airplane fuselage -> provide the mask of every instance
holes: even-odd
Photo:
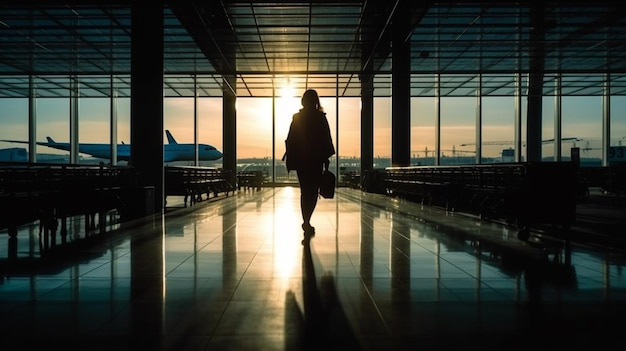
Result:
[[[195,161],[196,148],[193,143],[178,143],[171,135],[170,131],[166,131],[168,135],[168,143],[164,145],[163,153],[164,155],[164,162],[187,161]],[[78,153],[89,155],[96,158],[111,159],[111,149],[109,144],[99,143],[78,143]],[[206,144],[198,144],[197,151],[199,161],[209,161],[218,160],[223,157],[222,153],[213,146]],[[65,142],[57,142],[47,136],[48,142],[36,142],[37,145],[44,146],[60,150],[70,151],[70,144]],[[117,161],[130,161],[130,144],[117,144]],[[27,144],[27,141],[12,140],[3,140],[1,141]]]
[[[164,162],[185,161],[192,161],[195,159],[194,144],[176,143],[178,144],[164,144]],[[97,158],[110,159],[111,155],[110,146],[107,144],[81,143],[78,149],[79,153],[90,155]],[[222,158],[222,153],[212,146],[205,144],[198,144],[198,161],[210,161]],[[118,160],[126,161],[130,160],[130,144],[117,144],[117,150]],[[61,150],[70,151],[69,143],[49,143],[39,143],[37,144]]]
[[[194,144],[184,144],[179,143],[175,144],[165,144],[164,151],[164,162],[181,161],[190,161],[195,159],[195,150]],[[198,161],[206,161],[217,160],[223,157],[221,152],[211,145],[203,144],[198,144]]]

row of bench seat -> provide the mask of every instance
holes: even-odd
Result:
[[[238,190],[245,189],[260,190],[266,181],[267,175],[262,171],[237,171],[237,181],[238,179],[237,186]]]
[[[228,195],[236,190],[236,177],[232,171],[219,168],[187,166],[165,166],[165,195],[167,201],[167,196],[183,196],[184,200],[184,208],[197,202],[222,193]]]
[[[135,218],[148,212],[144,207],[153,205],[149,198],[149,188],[137,186],[136,174],[131,166],[25,163],[0,164],[0,230],[8,232],[10,238],[16,238],[19,227],[29,223],[38,222],[40,229],[40,243],[42,248],[56,245],[56,235],[60,234],[62,244],[67,242],[68,230],[68,219],[75,216],[84,216],[85,236],[99,228],[102,233],[108,222],[118,219],[122,221]],[[185,206],[222,193],[228,195],[238,189],[238,180],[236,175],[228,170],[204,167],[165,167],[165,196],[182,195],[185,199]],[[256,173],[249,172],[241,175],[242,185],[260,188],[264,180]]]
[[[131,201],[124,195],[128,189],[134,187],[135,180],[132,168],[128,167],[93,165],[43,164],[12,164],[0,166],[0,230],[6,229],[11,237],[17,236],[17,228],[21,225],[36,221],[40,221],[40,229],[47,244],[50,239],[54,244],[55,236],[59,231],[63,243],[68,233],[67,218],[75,216],[85,216],[85,233],[96,230],[96,222],[102,230],[106,225],[107,214],[114,210],[124,212]]]
[[[503,220],[520,228],[518,235],[521,239],[528,239],[529,229],[539,224],[547,224],[565,229],[569,227],[575,219],[577,201],[580,193],[578,179],[578,167],[572,162],[553,162],[549,163],[521,163],[482,165],[442,166],[387,167],[384,181],[387,195],[402,197],[432,206],[442,207],[449,211],[476,214],[482,219]]]

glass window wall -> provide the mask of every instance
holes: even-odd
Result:
[[[411,165],[421,166],[435,165],[436,135],[436,102],[434,97],[411,97]]]
[[[373,168],[379,169],[391,166],[391,98],[383,97],[375,97],[373,104],[374,115],[373,146]]]
[[[489,164],[490,163],[514,162],[515,136],[515,99],[512,97],[483,97],[481,102],[482,112],[482,117],[481,134],[482,138],[481,153],[481,163]]]
[[[273,175],[272,164],[273,141],[272,128],[272,98],[237,98],[237,158],[238,162],[237,167],[237,171],[262,171],[267,179],[272,179]],[[276,133],[276,138],[280,138],[280,134]],[[282,157],[282,153],[278,158]]]
[[[355,176],[360,174],[361,132],[361,119],[360,98],[339,98],[339,130],[337,140],[333,139],[338,150],[339,160],[339,181],[343,184],[348,184],[356,179]]]
[[[165,165],[170,166],[195,166],[195,155],[193,150],[179,159],[171,160],[168,151],[168,144],[173,144],[174,141],[181,144],[188,144],[193,146],[194,142],[194,120],[196,111],[194,111],[194,97],[183,98],[178,97],[176,98],[164,98],[163,110],[164,130],[170,132],[174,140],[169,142],[165,131],[163,135]]]
[[[610,123],[610,135],[609,146],[606,157],[605,164],[610,164],[613,162],[626,162],[626,96],[612,96],[610,102],[610,114],[611,118]]]
[[[562,98],[562,161],[568,161],[572,159],[571,148],[578,148],[580,160],[580,166],[589,166],[594,167],[601,166],[602,162],[602,121],[603,117],[602,108],[602,96],[566,96]]]
[[[285,142],[287,138],[293,115],[298,112],[301,107],[301,98],[289,79],[282,88],[276,91],[278,95],[273,98],[266,98],[270,108],[263,109],[270,118],[270,127],[272,124],[272,112],[274,115],[274,143],[275,151],[273,159],[274,161],[274,168],[273,173],[276,178],[272,178],[271,165],[269,174],[271,179],[278,183],[293,183],[297,182],[297,176],[295,171],[287,172],[283,157],[286,151]],[[272,103],[274,104],[272,109]]]
[[[37,105],[36,128],[36,142],[42,142],[61,143],[65,145],[64,149],[60,149],[39,145],[36,148],[36,161],[39,163],[70,163],[70,157],[69,147],[70,137],[70,127],[69,123],[70,109],[70,98],[37,98]]]
[[[621,95],[610,96],[610,140],[603,142],[604,105],[601,95],[558,95],[559,89],[548,79],[547,95],[542,98],[542,159],[549,162],[570,159],[572,146],[580,149],[581,165],[598,166],[607,161],[602,149],[605,145],[622,146],[626,139],[626,98]],[[440,164],[476,164],[477,125],[476,118],[478,100],[469,88],[475,84],[468,82],[463,92],[450,92],[442,98],[438,109],[431,89],[412,90],[414,94],[422,91],[425,95],[411,97],[411,165],[430,165],[435,163],[436,136],[440,133]],[[261,169],[269,180],[281,183],[297,183],[295,172],[288,175],[281,159],[284,152],[284,143],[293,114],[300,109],[300,96],[295,93],[284,95],[277,91],[277,97],[238,97],[237,102],[237,157],[239,170]],[[515,149],[516,132],[520,129],[522,162],[526,152],[526,96],[520,96],[521,124],[516,127],[516,99],[511,88],[508,96],[502,89],[497,93],[481,97],[481,163],[512,162],[514,157],[507,152],[505,160],[504,150]],[[164,125],[178,142],[194,143],[194,126],[197,126],[198,143],[213,145],[219,150],[223,149],[222,97],[197,97],[195,112],[193,97],[169,97],[164,99]],[[130,143],[130,97],[116,97],[112,105],[110,97],[102,96],[83,96],[78,99],[78,140],[80,144],[89,143],[110,144],[112,120],[116,129],[118,145]],[[339,175],[360,171],[360,97],[322,96],[321,101],[329,122],[338,153],[331,161],[331,168]],[[59,84],[69,87],[69,78],[54,77],[56,97],[44,94],[35,99],[36,142],[46,142],[48,137],[57,142],[70,143],[70,93],[61,93]],[[29,115],[29,98],[7,98],[0,99],[0,116],[2,123],[0,130],[0,140],[22,141],[23,143],[0,142],[1,160],[28,160]],[[391,97],[376,96],[374,100],[374,168],[390,167],[391,151]],[[69,151],[40,145],[36,147],[37,162],[69,163]],[[78,163],[108,162],[80,152]],[[198,163],[202,166],[222,167],[222,159]],[[36,82],[40,85],[52,80],[39,78]],[[553,144],[560,134],[560,150]],[[437,124],[437,110],[441,112],[439,129]],[[189,160],[180,164],[193,165]],[[98,91],[108,91],[105,86]],[[559,134],[554,128],[561,128]]]
[[[111,124],[110,111],[110,100],[102,98],[79,98],[78,127],[78,139],[79,145],[91,144],[95,144],[99,145],[98,151],[107,155],[94,155],[86,153],[84,147],[79,147],[79,153],[78,164],[97,164],[101,163],[105,164],[110,163],[110,129]]]
[[[441,136],[440,165],[464,164],[474,164],[476,160],[476,147],[475,143],[476,129],[476,97],[443,97],[441,100],[441,125],[440,130]]]
[[[199,98],[197,102],[198,143],[209,145],[215,147],[218,151],[222,152],[223,148],[223,120],[222,113],[223,107],[221,98]],[[223,167],[223,158],[213,160],[199,160],[199,166],[220,168]]]
[[[3,140],[28,141],[28,133],[29,129],[28,118],[28,98],[6,98],[0,100],[0,162],[27,162],[28,158],[29,148],[28,144],[22,143],[9,142]]]
[[[556,109],[556,102],[554,96],[547,96],[542,98],[542,119],[541,136],[542,134],[541,157],[542,161],[547,162],[551,162],[556,161],[555,149],[554,144],[556,135],[554,125],[555,127]]]

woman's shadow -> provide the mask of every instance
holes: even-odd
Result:
[[[285,328],[287,329],[287,335],[293,336],[286,339],[287,349],[318,350],[322,347],[346,350],[357,350],[361,349],[339,300],[335,284],[335,279],[331,272],[324,272],[318,284],[310,243],[312,236],[307,235],[302,242],[303,246],[302,261],[302,277],[303,305],[304,311],[300,311],[294,291],[288,291],[286,298]]]

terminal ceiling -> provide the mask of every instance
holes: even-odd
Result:
[[[611,94],[626,95],[626,13],[618,3],[610,1],[489,2],[485,1],[463,2],[409,1],[399,0],[371,1],[188,1],[178,0],[164,5],[164,92],[167,97],[222,96],[223,75],[236,76],[236,96],[273,96],[285,83],[293,84],[296,89],[315,88],[324,96],[358,97],[361,91],[360,75],[373,75],[374,96],[391,96],[391,47],[395,16],[403,10],[410,13],[409,30],[399,35],[410,41],[411,96],[435,96],[438,88],[441,96],[475,96],[479,84],[483,95],[513,96],[520,76],[522,88],[536,55],[541,55],[545,95],[554,94],[555,77],[560,77],[562,95],[602,95],[605,79],[610,76]],[[118,96],[130,96],[131,24],[130,1],[7,1],[0,5],[0,97],[24,97],[29,95],[29,76],[35,77],[37,95],[43,97],[63,97],[69,94],[70,76],[78,78],[81,97],[110,96],[112,83]],[[542,14],[540,22],[531,22],[530,17],[535,10]],[[537,29],[542,33],[539,37],[532,35]]]

